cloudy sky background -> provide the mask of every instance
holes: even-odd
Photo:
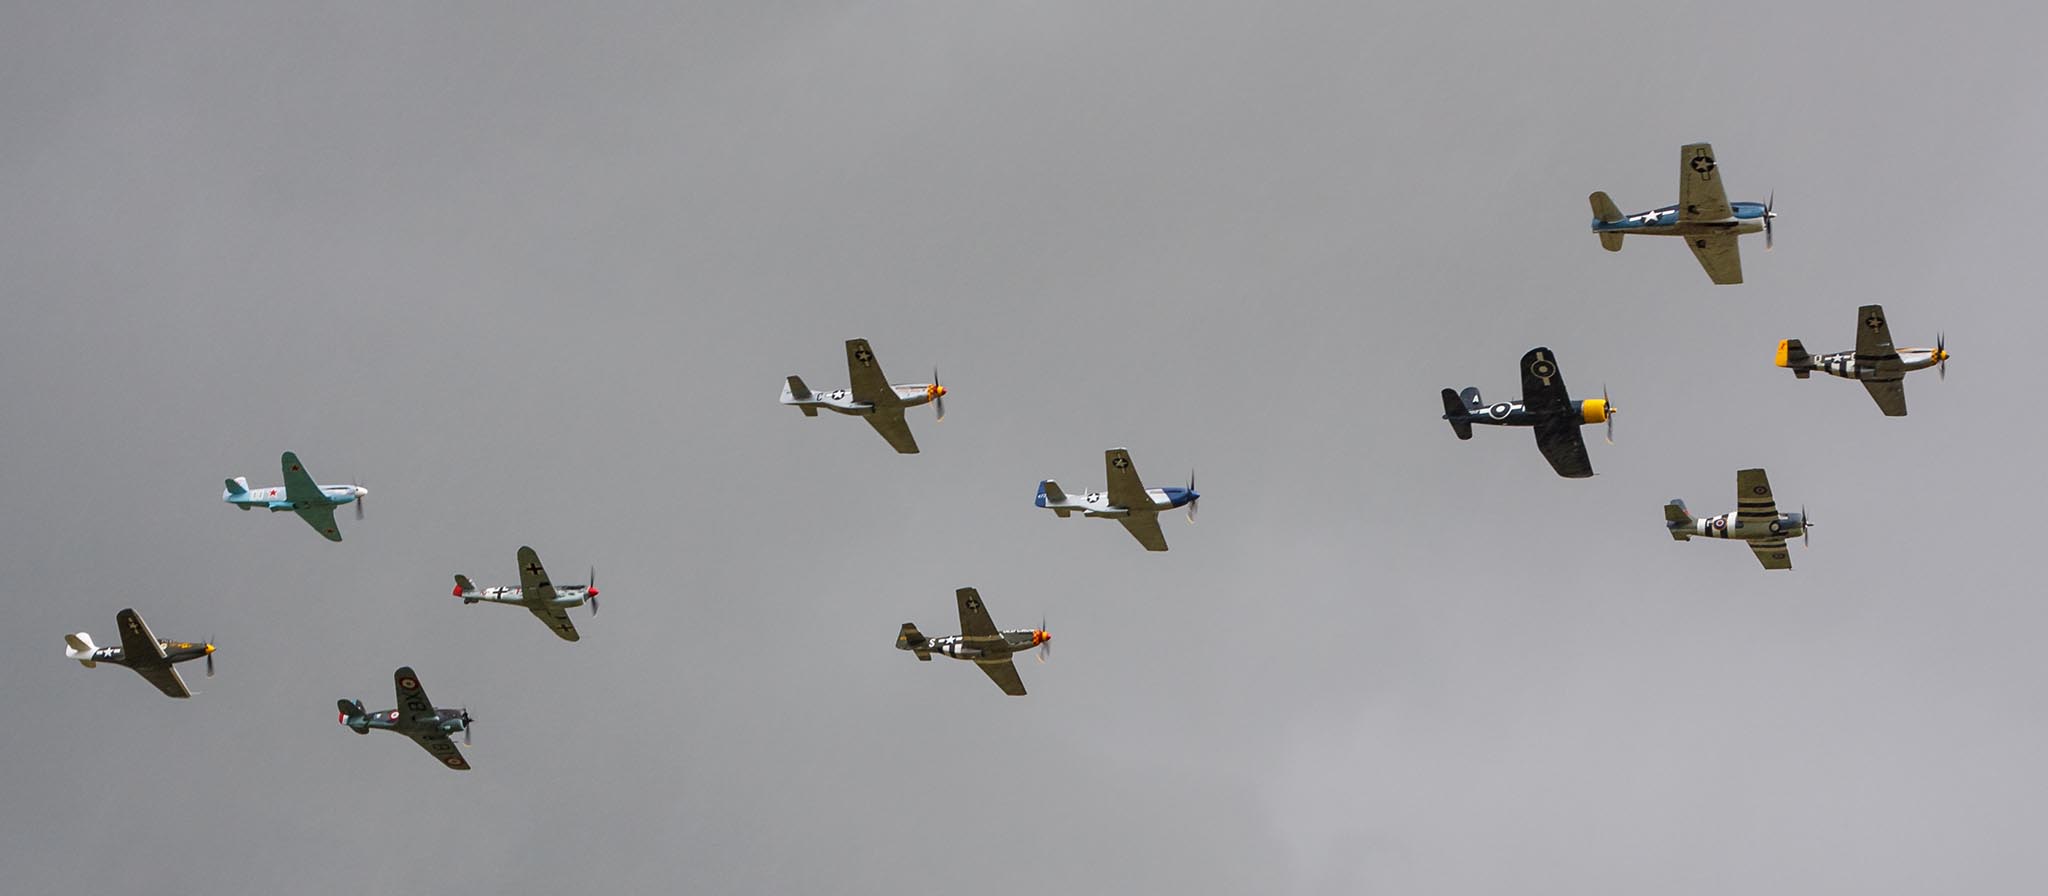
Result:
[[[1376,11],[1345,4],[926,3],[513,10],[498,4],[367,7],[18,5],[0,18],[0,270],[5,272],[0,671],[0,866],[21,890],[178,888],[223,893],[492,891],[893,892],[1490,893],[2017,892],[2040,886],[2048,799],[2038,576],[2040,268],[2042,12],[1917,4],[1453,5]],[[1781,252],[1744,240],[1745,285],[1713,288],[1678,241],[1639,239],[1611,256],[1585,230],[1591,189],[1634,211],[1675,200],[1679,144],[1712,140],[1733,199],[1778,198]],[[1513,398],[1521,352],[1552,346],[1574,393],[1614,392],[1620,444],[1590,443],[1597,479],[1554,477],[1522,431],[1453,439],[1435,393],[1447,385]],[[1777,339],[1845,350],[1860,303],[1884,302],[1901,345],[1950,335],[1953,382],[1909,378],[1910,418],[1884,419],[1857,385],[1773,369]],[[911,414],[924,454],[900,458],[860,422],[777,407],[782,376],[838,385],[849,336],[867,336],[897,382],[944,374],[950,419]],[[1198,470],[1208,512],[1151,556],[1111,523],[1057,519],[1029,505],[1038,478],[1094,487],[1112,445],[1160,485]],[[1758,465],[1819,523],[1794,572],[1765,574],[1740,546],[1669,541],[1657,505],[1679,495],[1704,514],[1732,507],[1734,469]],[[952,588],[976,584],[1005,628],[1051,621],[1055,661],[1020,666],[1031,696],[1009,700],[965,663],[919,664],[890,648],[899,622],[955,632]],[[63,632],[114,642],[113,613],[135,606],[163,638],[217,638],[221,673],[188,702],[166,700],[130,672],[63,661]],[[479,718],[467,775],[387,733],[358,739],[332,722],[336,697],[390,706],[390,670],[412,663],[435,700]],[[565,645],[520,611],[449,598],[451,573],[508,584],[522,543],[566,581],[597,565],[606,609]],[[220,506],[224,476],[274,484],[286,448],[324,481],[369,485],[368,517],[331,545],[295,519]]]

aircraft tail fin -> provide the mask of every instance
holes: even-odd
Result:
[[[97,648],[88,633],[79,632],[65,635],[65,640],[67,644],[66,657],[79,661],[85,668],[94,668],[96,664],[92,657]]]
[[[788,377],[782,399],[783,403],[790,404],[811,401],[815,396],[799,376],[792,375]],[[816,417],[817,409],[813,406],[799,404],[800,409],[807,417]]]
[[[1469,410],[1458,392],[1445,387],[1442,391],[1442,398],[1445,410],[1444,419],[1448,420],[1459,440],[1469,440],[1472,436]]]
[[[248,493],[248,480],[244,477],[237,477],[225,480],[225,488],[222,500],[228,500]]]
[[[1664,509],[1667,526],[1674,540],[1689,540],[1694,519],[1689,513],[1683,500],[1674,498],[1665,505]]]
[[[478,598],[476,597],[477,591],[472,581],[462,574],[456,574],[454,577],[456,585],[453,591],[453,596],[463,598],[465,604],[477,602]]]
[[[914,623],[907,622],[902,624],[896,645],[899,650],[912,650],[920,661],[930,661],[929,641],[917,628]]]
[[[1621,221],[1624,217],[1612,199],[1602,191],[1595,191],[1589,195],[1589,200],[1595,220],[1600,223],[1615,223]]]
[[[1781,340],[1777,350],[1776,361],[1777,366],[1791,369],[1797,377],[1803,379],[1808,378],[1815,367],[1812,357],[1804,348],[1800,340],[1796,339]]]
[[[363,704],[358,700],[343,699],[336,701],[339,713],[338,722],[359,734],[367,734],[368,730],[367,720]]]
[[[1067,496],[1055,480],[1048,479],[1041,481],[1035,501],[1036,506],[1043,508],[1051,507],[1060,518],[1068,518],[1072,511],[1060,505],[1066,505],[1068,500]]]

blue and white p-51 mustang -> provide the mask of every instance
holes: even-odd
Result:
[[[1700,143],[1682,146],[1679,203],[1625,217],[1606,193],[1596,191],[1589,196],[1593,214],[1592,229],[1606,250],[1619,252],[1626,234],[1682,236],[1714,284],[1739,284],[1743,280],[1737,242],[1739,234],[1764,232],[1767,252],[1772,238],[1773,203],[1729,202],[1720,179],[1718,166],[1710,144]]]
[[[1168,547],[1158,521],[1159,512],[1184,506],[1188,507],[1188,521],[1194,522],[1199,494],[1195,491],[1192,471],[1186,487],[1146,488],[1136,471],[1128,451],[1120,447],[1105,451],[1106,491],[1085,493],[1077,498],[1066,494],[1056,481],[1049,479],[1041,481],[1035,500],[1036,506],[1052,510],[1059,517],[1066,518],[1077,511],[1086,517],[1117,519],[1148,551],[1167,551]]]
[[[274,512],[294,511],[330,541],[343,541],[334,518],[335,507],[355,502],[357,520],[363,519],[362,501],[368,490],[358,485],[320,485],[311,478],[292,451],[282,453],[283,486],[251,489],[245,476],[227,479],[222,500],[243,510],[264,507]]]

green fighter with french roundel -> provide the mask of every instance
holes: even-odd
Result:
[[[1472,424],[1532,427],[1539,450],[1559,475],[1570,479],[1595,476],[1579,427],[1603,423],[1607,426],[1606,441],[1613,444],[1613,418],[1617,409],[1609,402],[1604,385],[1602,399],[1570,400],[1554,354],[1546,347],[1535,347],[1521,358],[1522,399],[1486,404],[1477,387],[1467,387],[1461,392],[1446,388],[1441,393],[1446,419],[1460,440],[1472,438]]]
[[[358,484],[336,485],[320,485],[310,476],[293,452],[287,451],[281,455],[283,486],[251,489],[245,476],[226,480],[223,501],[245,511],[262,506],[273,512],[293,511],[330,541],[342,541],[334,516],[335,509],[342,504],[354,503],[356,520],[363,519],[363,502],[368,490]]]
[[[840,414],[863,417],[899,454],[916,454],[920,451],[905,419],[905,409],[928,403],[933,403],[937,420],[943,421],[945,388],[939,384],[936,366],[932,383],[892,385],[888,382],[868,341],[856,338],[845,342],[850,387],[814,393],[799,376],[788,376],[780,400],[781,404],[798,407],[806,417],[815,417],[820,408]]]
[[[467,771],[470,767],[449,736],[458,731],[464,735],[464,744],[469,744],[472,720],[466,709],[444,709],[435,707],[427,697],[413,669],[403,665],[393,672],[398,708],[376,712],[366,712],[360,700],[344,699],[338,701],[339,723],[359,734],[366,734],[373,729],[394,731],[409,737],[449,768]]]
[[[1682,236],[1713,283],[1726,285],[1744,282],[1737,241],[1740,234],[1764,232],[1766,250],[1771,249],[1774,196],[1762,204],[1728,201],[1721,179],[1718,163],[1709,143],[1696,143],[1681,147],[1679,203],[1625,217],[1606,192],[1595,192],[1588,197],[1593,211],[1592,231],[1607,251],[1619,252],[1626,234]]]
[[[89,669],[101,662],[130,667],[168,696],[175,698],[189,698],[192,693],[174,668],[174,664],[204,658],[207,677],[213,677],[215,645],[210,642],[170,642],[157,639],[134,609],[123,609],[116,614],[121,646],[97,647],[87,632],[79,632],[66,635],[66,656]]]
[[[1799,536],[1810,542],[1810,523],[1803,507],[1799,513],[1780,515],[1764,469],[1756,468],[1737,471],[1737,511],[1707,518],[1692,518],[1682,499],[1673,499],[1664,507],[1667,529],[1674,540],[1687,541],[1694,537],[1740,540],[1746,542],[1765,569],[1792,569],[1786,542],[1789,537]]]
[[[566,612],[570,608],[588,603],[594,616],[598,609],[598,591],[594,584],[594,566],[587,585],[558,585],[552,582],[532,547],[523,546],[516,551],[521,585],[517,587],[494,586],[480,589],[465,575],[456,574],[453,595],[467,604],[479,602],[494,602],[524,607],[563,640],[574,642],[581,638]]]
[[[1002,631],[996,628],[976,589],[967,586],[956,591],[962,634],[927,639],[912,622],[903,623],[896,642],[897,649],[913,652],[919,661],[929,661],[934,653],[973,662],[1009,696],[1022,696],[1027,693],[1012,661],[1013,654],[1036,646],[1040,648],[1039,660],[1042,664],[1049,655],[1050,636],[1042,622],[1038,629]]]
[[[1903,416],[1907,414],[1902,382],[1906,373],[1935,366],[1944,380],[1948,354],[1945,350],[1945,336],[1938,333],[1935,348],[1894,348],[1883,306],[1874,304],[1859,307],[1855,351],[1815,356],[1808,354],[1799,339],[1782,340],[1777,350],[1776,366],[1791,369],[1799,379],[1806,379],[1817,370],[1832,376],[1860,381],[1886,416]]]

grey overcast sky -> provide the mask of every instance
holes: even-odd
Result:
[[[1305,4],[942,2],[906,4],[15,4],[0,13],[0,426],[0,718],[0,863],[11,891],[892,893],[961,887],[978,893],[1895,894],[2037,892],[2048,869],[2048,728],[2039,579],[2041,232],[2045,14],[2034,4],[1809,3]],[[1712,140],[1734,199],[1778,198],[1782,251],[1744,239],[1745,285],[1713,288],[1678,241],[1638,239],[1611,256],[1585,230],[1594,188],[1633,211],[1675,200],[1679,145]],[[1555,478],[1522,431],[1452,438],[1436,390],[1515,394],[1518,356],[1548,344],[1575,393],[1614,392],[1620,444],[1590,444],[1597,479]],[[1862,302],[1884,302],[1902,345],[1949,335],[1953,380],[1909,379],[1910,418],[1884,419],[1857,385],[1772,368],[1777,339],[1843,350]],[[900,458],[859,422],[778,407],[782,376],[839,384],[850,336],[868,337],[898,382],[944,373],[951,417],[911,416],[924,454]],[[1208,512],[1151,556],[1109,522],[1056,519],[1029,504],[1038,478],[1095,486],[1111,445],[1161,485],[1198,470]],[[1808,506],[1819,526],[1790,573],[1765,574],[1740,546],[1667,539],[1657,506],[1674,495],[1719,513],[1742,466],[1767,466],[1784,507]],[[1055,661],[1020,666],[1031,696],[1008,700],[965,663],[919,663],[890,648],[899,622],[955,632],[952,588],[974,584],[1006,628],[1051,621]],[[129,605],[167,638],[217,638],[221,672],[190,702],[167,701],[130,672],[63,660],[60,635],[85,629],[106,643]],[[357,739],[332,721],[337,696],[387,707],[398,664],[481,721],[464,775],[387,733]],[[449,575],[506,583],[526,543],[565,581],[596,565],[606,608],[565,645],[516,609],[458,604]],[[331,545],[290,516],[234,512],[217,501],[224,476],[274,484],[286,448],[326,481],[369,485],[368,517]]]

